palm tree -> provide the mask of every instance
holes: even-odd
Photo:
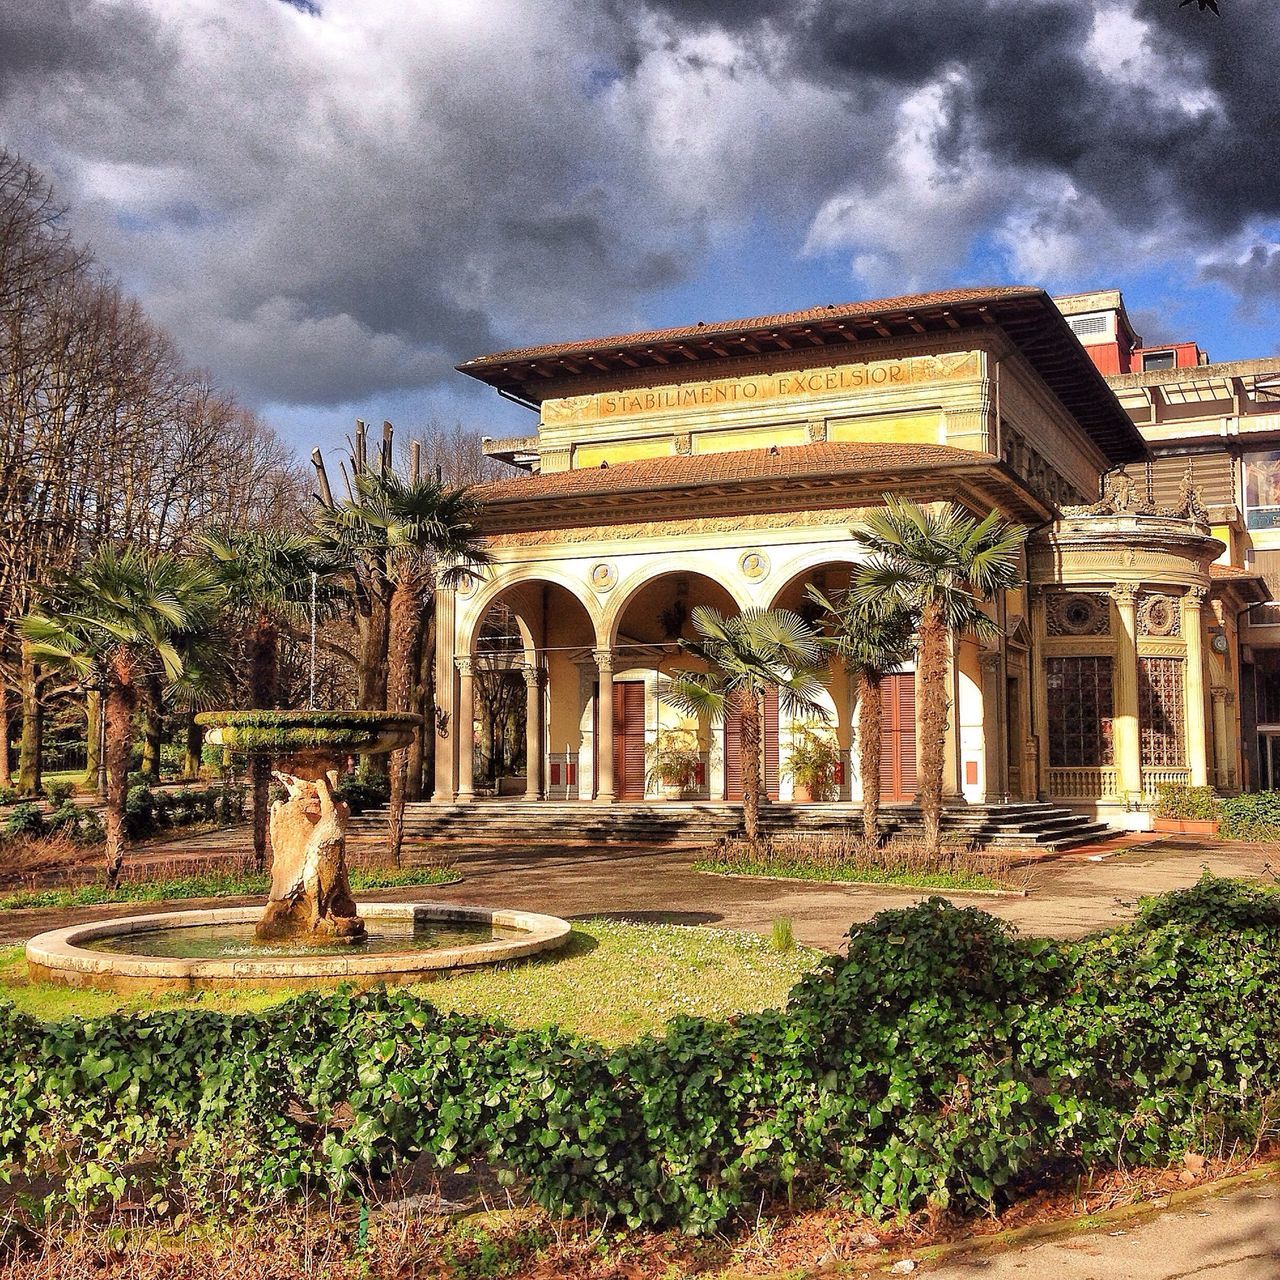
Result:
[[[54,665],[70,669],[82,678],[96,676],[103,689],[108,783],[106,803],[106,884],[115,888],[126,849],[125,804],[132,723],[142,689],[152,673],[161,673],[172,687],[181,687],[199,637],[210,632],[216,620],[220,593],[211,576],[200,566],[173,556],[131,548],[119,552],[109,546],[101,548],[79,571],[59,578],[49,589],[42,607],[24,619],[21,627],[35,654]]]
[[[916,624],[913,615],[898,596],[889,593],[861,603],[845,592],[834,600],[828,599],[814,584],[807,587],[808,597],[826,611],[828,632],[819,639],[841,662],[856,688],[858,707],[859,768],[862,786],[862,819],[864,839],[871,846],[878,840],[882,722],[881,685],[884,677],[910,659],[916,646]]]
[[[279,643],[281,627],[300,615],[302,604],[310,592],[312,573],[328,570],[314,540],[306,535],[271,530],[257,531],[242,530],[224,533],[206,532],[201,540],[209,569],[222,591],[227,610],[242,631],[248,674],[248,705],[255,709],[275,708],[279,694]],[[265,867],[270,787],[270,759],[256,754],[250,761],[255,866],[259,872]]]
[[[415,710],[423,618],[437,585],[455,585],[467,572],[488,564],[489,556],[480,544],[477,523],[479,505],[467,487],[450,487],[439,481],[404,480],[391,471],[362,471],[356,477],[354,499],[337,507],[328,523],[338,532],[338,545],[347,551],[354,566],[362,560],[392,584],[388,636],[387,710],[401,712]],[[401,865],[404,809],[408,786],[409,748],[394,751],[390,760],[389,841],[395,865]]]
[[[744,826],[747,839],[754,844],[759,838],[759,807],[761,795],[761,738],[765,691],[777,688],[780,709],[789,714],[826,719],[825,709],[817,699],[824,685],[817,673],[824,659],[817,632],[793,611],[750,608],[728,619],[710,607],[696,606],[689,616],[699,639],[680,642],[682,650],[707,664],[706,672],[690,671],[671,677],[662,692],[663,699],[687,714],[722,720],[729,706],[740,709]]]
[[[968,634],[984,640],[999,637],[999,626],[981,609],[981,603],[1022,583],[1020,564],[1026,529],[1006,522],[994,511],[979,521],[955,503],[927,509],[886,494],[884,509],[872,513],[851,535],[871,556],[857,572],[849,594],[854,604],[867,605],[887,596],[897,598],[916,617],[919,631],[917,672],[921,712],[920,795],[926,847],[934,855],[939,849],[945,740],[949,703],[947,688],[947,657],[950,638]]]

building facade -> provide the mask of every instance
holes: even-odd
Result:
[[[478,795],[473,736],[480,687],[496,673],[525,680],[525,771],[496,785],[498,793],[610,803],[655,797],[654,760],[675,740],[698,756],[687,790],[692,798],[734,801],[742,792],[737,724],[688,720],[661,699],[663,680],[689,660],[680,648],[695,606],[808,608],[807,585],[838,592],[861,560],[850,529],[889,492],[921,502],[956,501],[982,515],[994,509],[1029,528],[1024,586],[990,603],[1003,638],[989,645],[963,638],[953,650],[945,788],[957,804],[1050,798],[1130,826],[1143,826],[1156,786],[1173,780],[1234,790],[1258,783],[1259,757],[1239,719],[1246,687],[1259,666],[1255,610],[1270,594],[1251,558],[1250,511],[1202,498],[1201,464],[1174,453],[1138,410],[1147,382],[1181,374],[1182,366],[1132,370],[1142,353],[1115,294],[1055,302],[1039,289],[1009,287],[955,291],[505,352],[459,366],[538,415],[535,433],[486,445],[516,472],[481,489],[491,567],[437,597],[437,744],[434,800],[467,802]],[[906,668],[885,681],[882,786],[886,802],[909,804],[917,791],[914,673]],[[829,739],[839,754],[838,799],[858,803],[856,708],[849,680],[832,669],[825,696]],[[768,707],[763,748],[766,787],[783,801],[796,795],[787,767],[790,742],[805,729]]]

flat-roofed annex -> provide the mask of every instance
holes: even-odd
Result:
[[[1001,329],[1052,392],[1113,464],[1146,458],[1146,444],[1045,290],[1026,286],[997,286],[954,290],[818,307],[799,311],[656,330],[588,340],[523,347],[472,359],[457,366],[459,371],[537,406],[546,395],[562,395],[566,379],[596,386],[660,369],[677,382],[695,364],[813,349],[816,362],[831,359],[831,353],[816,355],[821,347],[870,352],[896,338],[933,334],[954,339],[962,330]]]

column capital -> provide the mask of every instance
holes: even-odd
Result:
[[[593,660],[601,673],[608,672],[612,673],[614,667],[616,654],[610,649],[595,649],[593,653]]]
[[[467,676],[473,675],[474,669],[474,660],[469,656],[455,657],[455,666],[460,675]]]
[[[1208,594],[1208,588],[1201,586],[1190,586],[1183,597],[1183,607],[1190,611],[1199,611]]]
[[[545,669],[533,664],[525,664],[521,670],[526,684],[531,689],[540,688],[545,678]]]
[[[1109,594],[1117,606],[1121,608],[1135,608],[1139,589],[1138,583],[1115,583],[1110,589]]]

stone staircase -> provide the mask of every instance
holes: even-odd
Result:
[[[481,800],[467,805],[408,804],[406,811],[406,835],[411,839],[479,844],[706,844],[741,831],[741,805],[721,802],[620,803],[612,805],[556,801],[533,802],[517,800]],[[1106,837],[1112,831],[1106,824],[1045,801],[1002,804],[953,806],[943,810],[943,833],[975,840],[982,849],[1056,852]],[[768,834],[794,830],[832,831],[859,825],[859,809],[848,804],[797,804],[773,803],[761,807],[761,829]],[[889,805],[881,810],[881,828],[890,834],[908,834],[921,828],[918,809]],[[385,812],[371,811],[351,819],[352,837],[377,839],[385,829]]]

